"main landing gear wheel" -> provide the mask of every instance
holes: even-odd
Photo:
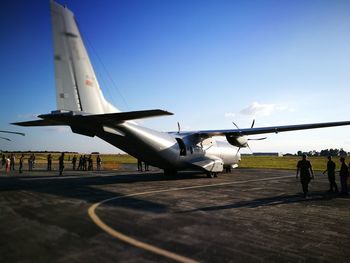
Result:
[[[208,172],[206,173],[208,178],[211,178],[218,177],[218,174],[215,172]]]

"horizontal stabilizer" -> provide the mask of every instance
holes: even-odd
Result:
[[[173,115],[173,113],[166,111],[158,109],[153,110],[133,111],[128,112],[124,112],[112,113],[104,114],[90,115],[84,116],[82,117],[87,119],[91,118],[102,121],[121,122],[129,120],[132,120],[146,118],[161,116],[169,115]]]
[[[38,117],[43,120],[38,120],[23,122],[11,123],[19,126],[43,126],[72,125],[79,125],[84,126],[89,123],[93,123],[94,125],[99,124],[105,125],[106,124],[116,124],[121,123],[125,121],[138,119],[168,115],[174,114],[160,109],[153,110],[133,111],[127,112],[123,112],[103,114],[83,115],[79,115],[72,112],[56,113],[39,115]]]
[[[21,126],[25,127],[38,126],[53,126],[60,125],[64,125],[66,124],[59,123],[53,122],[55,121],[47,120],[33,120],[35,121],[30,121],[22,122],[10,123],[13,125]]]

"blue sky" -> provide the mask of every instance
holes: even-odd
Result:
[[[174,116],[140,121],[142,125],[164,131],[176,130],[178,120],[183,130],[218,129],[233,128],[232,121],[243,127],[249,127],[254,118],[257,126],[262,126],[350,120],[350,1],[181,1],[116,0],[94,1],[67,0],[58,2],[68,6],[75,14],[105,97],[122,111],[159,108],[175,112]],[[116,152],[119,150],[100,140],[73,134],[69,128],[26,128],[11,126],[11,122],[30,120],[36,115],[49,112],[56,109],[51,22],[48,0],[40,1],[4,0],[0,12],[0,53],[1,101],[0,128],[25,132],[25,137],[9,135],[13,142],[0,141],[0,150],[62,150],[85,152]],[[267,135],[269,139],[250,143],[253,151],[295,152],[299,150],[319,150],[327,148],[342,148],[350,152],[350,126]]]

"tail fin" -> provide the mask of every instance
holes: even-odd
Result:
[[[56,87],[57,110],[74,111],[80,111],[85,113],[98,114],[118,112],[120,111],[106,101],[101,91],[94,71],[82,39],[73,13],[65,7],[51,0],[51,9],[53,33],[54,45],[55,75]]]

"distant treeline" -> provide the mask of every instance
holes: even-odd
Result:
[[[298,156],[302,156],[304,154],[308,156],[344,156],[350,156],[350,152],[345,151],[343,148],[338,149],[334,149],[330,148],[332,149],[327,149],[319,151],[315,151],[315,150],[307,152],[299,151],[297,153]]]

